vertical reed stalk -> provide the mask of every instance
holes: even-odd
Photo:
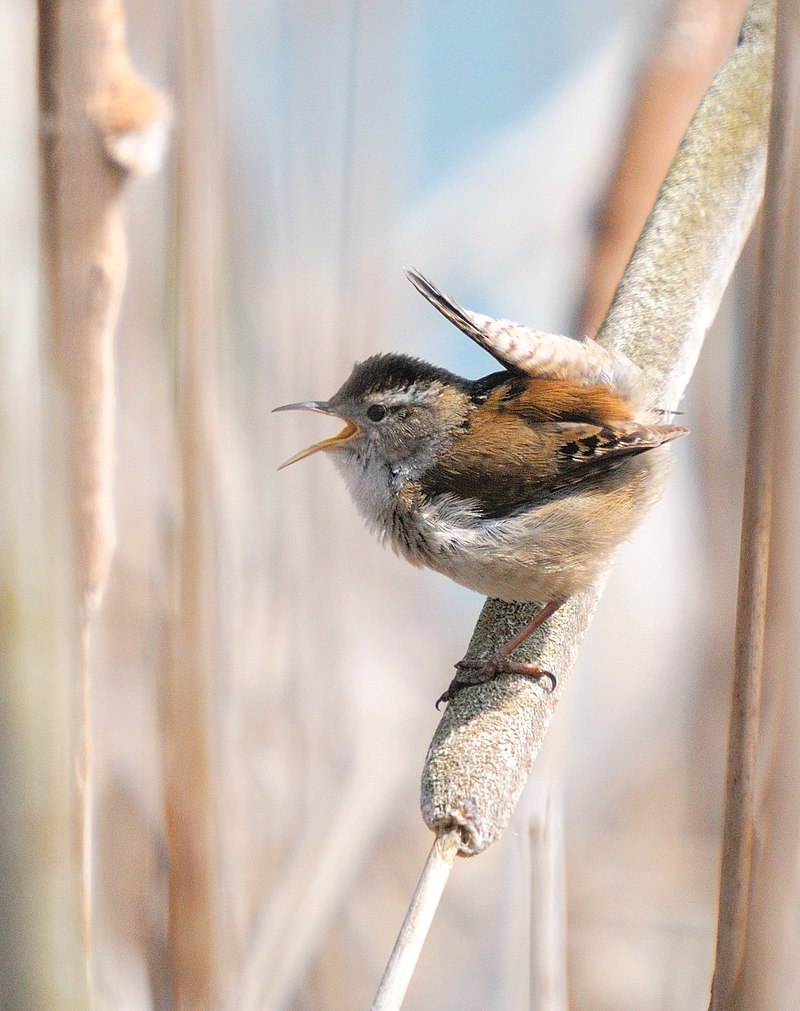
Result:
[[[667,5],[651,54],[639,77],[636,95],[627,120],[618,163],[597,219],[596,240],[587,276],[576,332],[594,334],[599,327],[686,128],[722,60],[734,44],[746,7],[746,0],[672,0]]]
[[[176,555],[171,661],[164,677],[165,800],[169,855],[169,928],[176,1008],[184,1009],[217,1007],[220,998],[216,897],[216,858],[210,716],[210,689],[215,667],[215,563],[217,514],[215,437],[219,429],[217,399],[219,303],[219,158],[216,110],[214,16],[213,3],[187,0],[180,5],[177,83],[178,126],[175,193],[177,317],[176,425],[181,513]]]
[[[797,588],[796,560],[800,549],[796,529],[797,502],[800,495],[800,415],[797,408],[797,384],[800,379],[800,116],[800,2],[779,0],[773,97],[759,297],[754,339],[754,383],[752,425],[745,498],[733,706],[730,725],[729,760],[716,964],[711,1009],[796,1006],[800,996],[800,975],[797,971],[796,909],[800,896],[796,859],[800,838],[800,763],[797,756],[797,727],[800,709],[797,677],[800,598]],[[756,772],[762,773],[763,797],[756,801]],[[761,717],[762,668],[766,711]]]
[[[561,807],[550,792],[543,806],[530,821],[528,829],[528,851],[530,864],[530,1005],[542,1011],[567,1011],[569,1006],[567,966],[567,913],[563,815]]]
[[[91,618],[101,604],[113,553],[115,536],[112,493],[114,426],[114,335],[126,276],[126,252],[121,195],[128,175],[154,168],[153,162],[144,168],[126,146],[131,139],[146,137],[163,116],[163,99],[132,72],[126,52],[123,9],[121,0],[91,0],[78,4],[62,0],[39,0],[40,92],[44,127],[45,207],[50,273],[52,351],[65,408],[69,478],[71,485],[73,561],[79,666],[75,687],[80,726],[77,730],[83,877],[83,912],[87,965],[91,967],[94,807],[92,737]]]
[[[10,1008],[86,1008],[86,992],[80,930],[80,875],[70,847],[70,801],[73,770],[64,759],[70,745],[72,688],[66,676],[67,630],[61,603],[71,592],[66,580],[67,542],[61,516],[65,502],[60,483],[60,412],[50,396],[49,371],[41,353],[47,342],[47,315],[41,304],[39,130],[36,6],[25,0],[8,0],[0,20],[0,238],[0,440],[0,679],[0,870],[3,876],[0,891],[0,1005]]]

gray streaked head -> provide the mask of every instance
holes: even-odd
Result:
[[[360,363],[356,363],[351,374],[339,390],[331,399],[330,403],[364,399],[376,394],[392,391],[403,392],[450,385],[466,390],[470,387],[467,381],[443,368],[431,364],[421,359],[401,354],[377,354]]]
[[[328,403],[335,414],[356,424],[360,432],[341,447],[358,457],[362,465],[374,462],[419,473],[452,435],[453,428],[465,418],[469,403],[469,382],[444,369],[405,355],[389,354],[374,356],[355,366],[350,376]]]
[[[290,408],[314,410],[341,418],[347,425],[339,435],[310,447],[293,457],[285,466],[319,450],[329,450],[338,466],[345,471],[354,466],[365,472],[376,467],[411,476],[422,472],[451,438],[455,428],[463,422],[470,407],[470,382],[422,360],[399,354],[374,355],[362,363],[357,363],[348,379],[329,401],[286,405]]]

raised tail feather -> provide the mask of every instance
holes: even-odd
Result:
[[[414,268],[406,268],[406,275],[417,291],[447,319],[490,354],[506,368],[512,367],[506,359],[488,345],[480,319],[475,313],[465,309],[444,293],[424,275]]]
[[[505,368],[513,372],[519,371],[538,378],[568,379],[582,385],[607,385],[621,393],[639,406],[647,406],[652,395],[640,369],[621,352],[606,349],[591,338],[576,338],[539,331],[506,319],[496,319],[465,309],[446,295],[417,269],[406,269],[407,277],[424,298],[452,323],[494,358]]]

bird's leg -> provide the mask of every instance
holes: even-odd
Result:
[[[444,694],[437,700],[436,708],[443,702],[451,700],[460,689],[469,686],[484,683],[502,675],[515,674],[529,677],[533,679],[548,678],[551,683],[551,691],[556,687],[556,680],[553,674],[533,664],[510,660],[510,655],[538,629],[561,605],[550,601],[510,640],[501,646],[492,656],[485,658],[464,658],[455,664],[458,673]],[[471,672],[466,676],[462,675],[466,671]]]

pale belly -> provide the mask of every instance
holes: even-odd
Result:
[[[612,481],[539,504],[519,514],[489,521],[458,507],[451,499],[428,504],[416,519],[418,537],[410,550],[390,538],[396,550],[417,565],[424,565],[481,594],[509,601],[551,601],[560,603],[592,583],[609,564],[616,548],[634,532],[650,504],[658,497],[666,473],[662,453],[657,451],[632,459],[629,466]]]

